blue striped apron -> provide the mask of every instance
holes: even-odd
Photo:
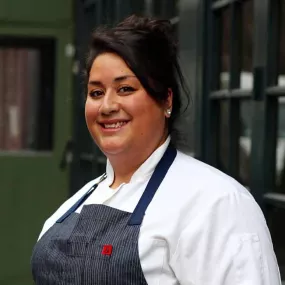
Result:
[[[93,204],[91,205],[84,205],[80,213],[75,212],[78,207],[91,195],[96,188],[98,184],[95,185],[86,193],[61,217],[57,221],[43,236],[35,245],[32,256],[32,272],[35,283],[39,285],[83,285],[147,285],[140,262],[138,247],[138,241],[141,224],[147,208],[175,158],[177,153],[176,149],[170,146],[166,151],[156,167],[153,174],[148,183],[146,188],[133,213],[123,211],[104,205]]]

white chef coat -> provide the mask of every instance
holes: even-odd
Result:
[[[141,264],[148,285],[277,285],[281,284],[279,271],[270,236],[263,214],[249,192],[235,180],[214,168],[184,154],[178,150],[177,156],[147,209],[141,228],[139,239],[139,253]],[[153,172],[156,165],[163,155],[170,141],[169,137],[166,142],[155,151],[141,166],[133,175],[129,183],[124,183],[114,190],[109,187],[113,181],[114,173],[108,160],[106,169],[107,177],[83,204],[102,204],[128,212],[133,212]],[[100,179],[97,178],[87,184],[57,210],[46,222],[41,233],[40,237],[92,186]],[[82,206],[75,212],[81,212]]]

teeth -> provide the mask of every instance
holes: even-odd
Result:
[[[127,123],[125,122],[116,122],[118,123],[108,124],[104,124],[104,127],[107,128],[119,128]]]

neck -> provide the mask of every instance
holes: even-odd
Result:
[[[128,183],[135,172],[151,155],[155,150],[165,142],[167,136],[164,136],[161,141],[154,146],[150,146],[136,152],[130,150],[128,154],[109,156],[107,156],[113,168],[114,172],[114,180],[110,188],[114,189],[123,183]]]

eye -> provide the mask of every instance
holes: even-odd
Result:
[[[96,98],[101,96],[105,93],[101,90],[92,90],[89,92],[89,96],[93,98]]]
[[[132,93],[136,90],[132,87],[128,86],[124,86],[120,88],[119,87],[118,93],[128,94],[131,93]]]

